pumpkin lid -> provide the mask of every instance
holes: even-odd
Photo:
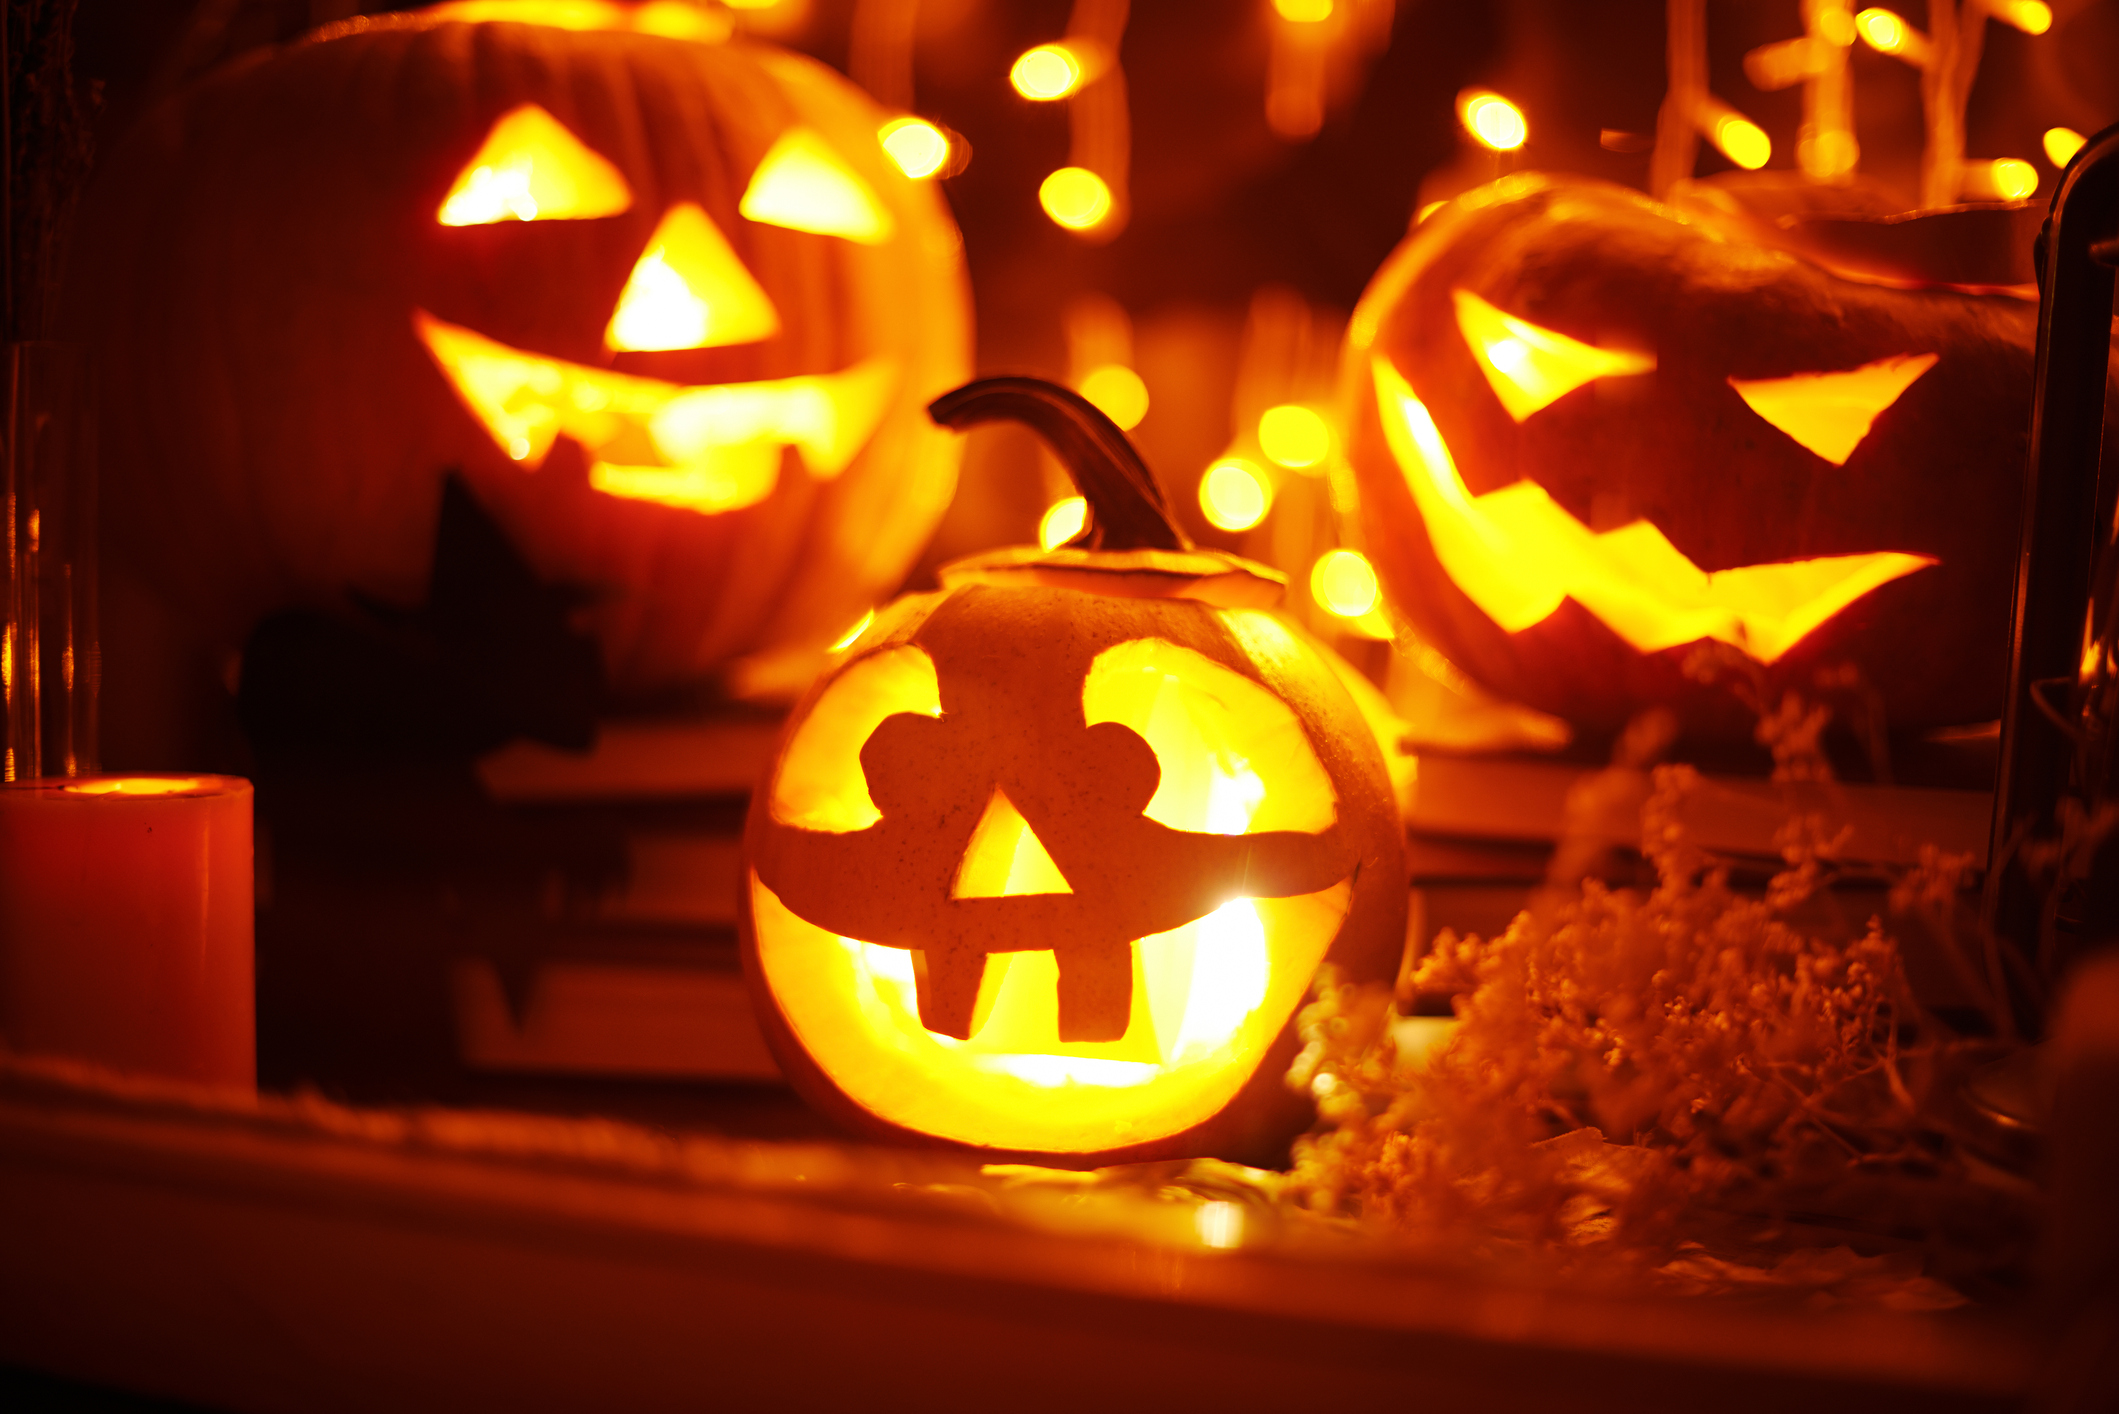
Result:
[[[1033,429],[1048,443],[1089,506],[1083,530],[1067,543],[1049,550],[1028,546],[1009,547],[954,561],[938,570],[945,588],[974,583],[1036,584],[1125,597],[1194,599],[1222,607],[1271,607],[1281,599],[1286,578],[1269,567],[1227,553],[1194,547],[1174,523],[1160,488],[1122,431],[1100,410],[1073,391],[1043,379],[1013,376],[979,379],[937,399],[927,410],[936,423],[958,430],[993,421],[1017,421]]]

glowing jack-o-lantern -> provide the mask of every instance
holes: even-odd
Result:
[[[1848,279],[1702,215],[1678,213],[1616,186],[1524,174],[1474,192],[1424,222],[1376,275],[1352,322],[1342,384],[1369,551],[1402,613],[1447,656],[1500,692],[1591,726],[1613,728],[1650,703],[1684,706],[1698,729],[1742,730],[1735,712],[1682,672],[1692,645],[1720,641],[1792,685],[1826,664],[1856,663],[1897,729],[1981,720],[1998,714],[2032,382],[2035,306],[2001,294]]]
[[[595,591],[589,610],[617,685],[637,688],[697,674],[735,653],[806,641],[822,646],[903,572],[948,501],[957,451],[924,417],[924,402],[965,376],[968,321],[958,240],[937,194],[905,177],[878,143],[882,114],[855,89],[810,60],[715,34],[712,13],[688,5],[466,4],[352,21],[207,79],[147,125],[100,182],[76,285],[98,346],[114,517],[127,552],[228,636],[276,604],[417,603],[428,570],[441,474],[455,468],[541,576]]]
[[[1282,586],[1269,570],[1185,546],[1121,433],[1079,397],[1033,379],[994,379],[940,400],[934,415],[951,426],[1010,416],[1037,426],[1070,465],[1091,507],[1091,525],[1066,547],[999,551],[945,568],[942,591],[904,598],[882,611],[797,710],[747,825],[746,961],[767,1032],[788,1073],[814,1101],[868,1129],[1077,1161],[1181,1153],[1267,1154],[1300,1126],[1307,1107],[1283,1088],[1293,1015],[1317,967],[1328,959],[1357,975],[1384,976],[1402,945],[1405,907],[1403,848],[1381,756],[1353,701],[1315,649],[1269,610]]]

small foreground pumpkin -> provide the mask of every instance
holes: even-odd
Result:
[[[922,409],[965,376],[969,334],[960,244],[938,192],[903,175],[880,146],[876,105],[821,64],[725,33],[704,8],[578,2],[460,5],[355,19],[212,74],[151,116],[114,155],[86,209],[74,291],[77,317],[97,356],[111,525],[128,568],[221,647],[235,647],[264,612],[420,603],[427,587],[442,476],[453,468],[542,579],[583,587],[613,686],[640,691],[705,674],[730,656],[778,647],[821,647],[902,575],[949,501],[957,454]]]
[[[765,1031],[786,1072],[812,1102],[863,1129],[1076,1163],[1181,1155],[1268,1156],[1307,1121],[1308,1105],[1282,1082],[1296,1044],[1290,1021],[1322,962],[1359,977],[1388,977],[1402,948],[1407,896],[1401,832],[1378,744],[1331,667],[1271,608],[1282,588],[1273,572],[1228,555],[1191,549],[1170,523],[1155,485],[1115,425],[1074,394],[1034,379],[989,379],[940,399],[932,414],[950,427],[1013,418],[1040,431],[1068,465],[1092,510],[1077,540],[1054,550],[1006,549],[946,566],[941,591],[904,597],[883,610],[796,710],[748,819],[744,959]]]
[[[1377,273],[1352,320],[1342,382],[1366,545],[1396,605],[1440,652],[1498,692],[1594,728],[1616,728],[1647,705],[1677,705],[1696,728],[1748,736],[1744,715],[1682,671],[1693,645],[1716,640],[1742,651],[1773,680],[1807,688],[1817,668],[1853,661],[1898,730],[1979,721],[1999,715],[2031,394],[2036,305],[2000,292],[1846,275],[1757,238],[1756,223],[1669,207],[1610,184],[1523,174],[1468,194],[1423,223]]]

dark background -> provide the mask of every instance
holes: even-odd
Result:
[[[1267,0],[1135,0],[1120,52],[1132,122],[1131,220],[1115,239],[1095,243],[1058,229],[1038,209],[1036,185],[1069,154],[1068,105],[1023,102],[1007,85],[1008,66],[1021,50],[1066,33],[1070,7],[1061,0],[923,0],[915,52],[915,110],[962,133],[973,150],[968,167],[945,184],[962,229],[976,299],[979,368],[1066,375],[1062,312],[1077,295],[1102,291],[1126,308],[1139,330],[1156,319],[1204,321],[1235,338],[1254,292],[1276,285],[1343,317],[1420,204],[1492,177],[1500,164],[1462,138],[1453,107],[1460,88],[1490,85],[1528,111],[1532,136],[1515,164],[1645,184],[1648,154],[1605,150],[1600,133],[1650,135],[1663,89],[1663,6],[1654,0],[1396,0],[1388,45],[1359,64],[1314,138],[1290,142],[1267,128],[1263,103],[1272,14]],[[79,0],[72,71],[93,108],[94,145],[104,151],[157,98],[234,55],[362,10],[409,8],[344,0]],[[2044,197],[2054,181],[2038,137],[2056,123],[2090,133],[2119,116],[2119,0],[2056,0],[2054,29],[2036,40],[1992,21],[1968,116],[1969,155],[2026,157],[2040,169]],[[1801,90],[1757,91],[1741,70],[1748,49],[1801,33],[1799,0],[1708,0],[1707,27],[1714,91],[1766,128],[1776,144],[1771,167],[1791,166]],[[1857,44],[1852,61],[1862,170],[1911,196],[1922,133],[1917,71]],[[1048,489],[974,455],[937,556],[1026,537]],[[762,35],[846,68],[854,0],[785,0],[741,18]],[[1185,486],[1221,448],[1146,370],[1152,407],[1135,436],[1164,477]],[[1703,143],[1699,175],[1727,168]]]

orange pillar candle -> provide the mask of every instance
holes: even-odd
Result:
[[[0,1035],[15,1052],[65,1055],[120,1068],[224,1085],[254,1086],[252,788],[244,779],[210,775],[49,779],[0,786]]]

